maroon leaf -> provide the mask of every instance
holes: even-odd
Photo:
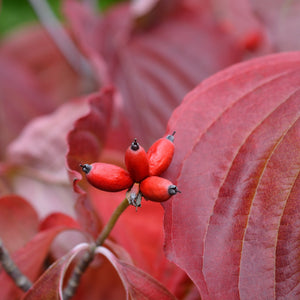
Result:
[[[75,120],[89,111],[89,97],[84,98],[72,101],[63,105],[53,113],[42,117],[36,118],[26,126],[22,133],[7,149],[6,162],[11,168],[7,175],[7,180],[9,180],[14,192],[27,198],[38,212],[42,218],[52,212],[60,211],[74,216],[73,204],[74,198],[68,177],[67,171],[65,165],[65,157],[67,150],[67,143],[66,138],[69,131],[72,127]]]
[[[292,51],[300,49],[299,33],[300,23],[299,19],[300,9],[300,1],[289,1],[285,2],[278,0],[265,0],[261,1],[255,0],[251,0],[249,1],[252,8],[253,12],[265,27],[269,37],[273,46],[276,51]]]
[[[72,27],[83,48],[88,52],[96,67],[103,83],[112,82],[121,93],[122,107],[130,125],[131,134],[138,138],[147,147],[164,132],[167,120],[173,110],[180,102],[183,96],[200,81],[209,75],[239,60],[240,55],[231,39],[222,33],[208,14],[207,8],[195,4],[190,4],[186,1],[181,1],[179,6],[171,12],[166,10],[159,23],[150,30],[136,32],[132,25],[135,20],[128,5],[113,9],[110,13],[98,20],[84,6],[72,1],[67,1],[66,12],[71,21]]]
[[[248,0],[215,0],[211,1],[212,5],[212,10],[216,17],[216,21],[226,33],[232,36],[236,40],[238,45],[244,49],[252,50],[252,51],[262,46],[262,43],[266,43],[265,38],[266,40],[266,35],[264,27],[259,21],[253,13],[252,8]]]
[[[60,51],[55,43],[43,27],[36,24],[25,26],[24,25],[17,30],[9,33],[1,42],[1,52],[8,58],[16,63],[17,65],[22,66],[29,72],[31,77],[37,82],[45,95],[51,99],[51,102],[41,102],[40,105],[46,105],[50,106],[51,110],[55,109],[59,104],[66,102],[66,100],[74,98],[83,93],[90,92],[91,84],[88,87],[78,73],[76,74]]]
[[[80,227],[78,223],[72,218],[69,216],[59,212],[60,213],[53,213],[46,217],[40,224],[39,228],[42,232],[42,230],[46,230],[50,228],[63,226],[64,227],[78,229],[80,229]]]
[[[51,107],[50,98],[44,94],[40,86],[31,72],[22,65],[17,63],[8,57],[5,56],[0,53],[0,84],[1,104],[0,127],[0,157],[3,158],[5,147],[21,130],[28,121],[32,118],[50,111]]]
[[[48,253],[53,240],[59,233],[67,228],[61,227],[57,227],[52,229],[40,232],[29,242],[22,248],[21,248],[12,255],[13,260],[16,264],[21,270],[31,281],[35,281],[39,275],[41,271],[44,262]],[[0,272],[0,280],[2,284],[0,292],[0,298],[4,300],[19,299],[22,292],[18,289],[14,283],[2,269]]]
[[[160,206],[146,202],[137,214],[133,207],[127,210],[122,217],[112,233],[112,238],[126,249],[134,259],[137,265],[163,282],[172,292],[176,290],[180,281],[186,275],[172,264],[168,263],[162,250],[163,246],[162,217],[162,210]],[[123,165],[124,161],[123,152],[120,156],[120,144],[111,145],[112,149],[103,154],[102,147],[106,138],[106,134],[109,125],[108,112],[103,117],[101,113],[97,112],[104,104],[104,110],[106,105],[110,103],[110,94],[107,89],[106,97],[97,99],[91,109],[90,113],[78,120],[68,137],[69,145],[69,153],[67,158],[69,162],[69,167],[79,169],[79,164],[82,163],[106,160],[105,161],[119,165]],[[117,193],[109,193],[99,191],[89,185],[85,184],[85,179],[80,181],[80,186],[85,189],[88,193],[79,188],[77,183],[82,176],[78,171],[70,170],[71,175],[75,178],[75,190],[80,193],[76,203],[78,218],[82,227],[88,232],[94,236],[98,234],[103,224],[106,223],[119,202],[123,200],[125,196],[125,192]],[[142,228],[142,230],[137,230],[137,228]],[[99,218],[102,224],[99,224]]]
[[[88,199],[85,194],[76,183],[82,179],[82,175],[78,172],[81,171],[80,164],[91,163],[99,160],[102,151],[107,138],[107,134],[110,130],[114,96],[114,91],[110,87],[102,90],[99,94],[94,94],[89,97],[89,112],[75,122],[74,127],[68,134],[68,151],[66,159],[70,177],[73,181],[74,186],[74,190],[80,194],[77,199],[76,207],[78,214],[78,219],[82,227],[92,234],[95,237],[99,231],[99,220],[95,215]]]
[[[71,101],[59,107],[54,113],[34,119],[23,131],[19,137],[10,145],[7,151],[7,162],[14,165],[18,165],[30,172],[31,176],[35,174],[39,178],[43,178],[47,181],[54,181],[58,183],[65,183],[69,181],[65,167],[65,156],[67,149],[67,145],[66,138],[68,133],[72,128],[75,121],[80,117],[88,112],[89,108],[89,100],[87,97],[77,100]]]
[[[186,270],[200,290],[202,299],[268,299],[297,297],[299,290],[298,242],[300,233],[298,223],[299,216],[300,124],[300,52],[294,52],[265,57],[232,67],[206,80],[187,96],[180,107],[175,111],[169,123],[169,132],[176,130],[174,161],[166,175],[176,182],[182,193],[175,196],[165,206],[166,251],[170,259]]]
[[[142,206],[136,213],[135,207],[129,207],[122,215],[118,221],[111,234],[111,238],[127,250],[134,261],[136,266],[142,269],[154,277],[162,283],[173,293],[180,293],[180,283],[187,277],[184,273],[174,265],[168,262],[163,252],[163,211],[160,205],[156,203],[143,201]],[[93,188],[90,191],[92,203],[95,210],[100,217],[104,224],[107,223],[114,209],[125,197],[125,192],[113,193],[102,192]]]
[[[105,88],[99,93],[88,96],[89,110],[83,117],[77,120],[72,131],[69,132],[68,137],[68,143],[69,149],[67,155],[67,163],[70,170],[81,170],[80,163],[90,163],[95,161],[98,159],[107,137],[106,133],[109,130],[113,106],[114,97],[113,99],[114,92],[112,88]]]
[[[20,197],[15,195],[12,195],[0,198],[0,236],[5,246],[8,250],[11,253],[24,246],[36,233],[38,229],[38,218],[37,214],[30,204]]]
[[[105,256],[116,270],[121,279],[127,295],[129,295],[134,299],[175,299],[175,297],[165,288],[153,278],[139,269],[135,268],[134,266],[119,260],[107,248],[101,247],[97,247],[97,253]],[[78,254],[89,247],[87,244],[80,244],[73,249],[66,255],[54,263],[39,279],[23,298],[25,300],[32,300],[39,299],[42,297],[47,297],[47,299],[61,299],[63,284],[66,274],[66,272],[71,263]],[[83,283],[80,285],[79,294],[75,295],[75,299],[95,299],[90,296],[92,295],[96,296],[92,287],[97,285],[100,290],[106,290],[106,297],[112,297],[116,292],[117,285],[108,289],[109,281],[116,283],[114,276],[104,276],[108,279],[108,281],[103,277],[103,271],[108,269],[103,267],[103,262],[97,261],[100,262],[101,268],[97,267],[97,272],[102,274],[102,279],[100,284],[91,279],[88,286],[85,285],[85,277],[90,278],[89,274],[94,268],[94,275],[93,279],[97,276],[95,267],[91,266],[87,271],[83,278]],[[98,296],[102,294],[98,292]]]
[[[74,258],[79,252],[88,248],[88,244],[80,244],[67,254],[63,257],[55,262],[37,281],[31,289],[24,295],[23,300],[34,300],[41,299],[45,298],[51,300],[57,300],[62,299],[62,287],[64,275],[66,270],[71,262]]]
[[[127,263],[123,262],[119,260],[107,249],[103,247],[98,247],[96,252],[103,255],[111,262],[118,273],[128,294],[134,299],[176,299],[168,290],[152,277],[141,270]]]

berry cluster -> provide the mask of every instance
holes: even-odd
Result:
[[[143,196],[147,200],[158,202],[162,202],[167,200],[178,192],[180,192],[172,182],[159,176],[168,168],[172,160],[174,152],[174,137],[174,133],[158,140],[150,147],[147,153],[142,146],[140,146],[136,139],[132,143],[126,151],[125,156],[125,162],[128,172],[120,167],[110,164],[96,162],[98,163],[80,165],[82,169],[86,174],[86,177],[89,183],[98,189],[111,192],[115,192],[128,189],[127,198],[131,204],[137,207],[141,206],[141,200]],[[138,184],[137,189],[135,184]]]

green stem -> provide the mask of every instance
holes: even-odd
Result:
[[[115,210],[111,216],[108,222],[105,226],[102,231],[98,237],[96,241],[96,246],[101,246],[107,237],[110,233],[121,214],[122,214],[129,205],[127,198],[125,198],[119,205]]]
[[[90,249],[86,252],[78,263],[75,267],[71,276],[63,293],[63,299],[68,300],[72,298],[76,291],[80,281],[82,275],[89,265],[93,260],[95,255],[95,251],[97,247],[102,245],[110,233],[117,221],[120,216],[125,210],[129,205],[127,198],[125,198],[114,211],[109,220],[97,238],[95,243],[91,245]]]

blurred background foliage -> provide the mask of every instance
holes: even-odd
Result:
[[[0,16],[0,37],[4,36],[13,30],[28,23],[37,21],[36,15],[28,0],[0,0],[1,5]],[[94,1],[98,7],[99,10],[104,11],[115,4],[120,2],[124,2],[127,0],[97,0],[99,1]],[[47,0],[52,9],[55,14],[62,20],[62,16],[60,7],[62,3],[62,0]],[[40,1],[46,1],[42,0]]]

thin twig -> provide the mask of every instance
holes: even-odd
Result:
[[[28,0],[30,3],[40,21],[51,37],[72,68],[78,73],[87,78],[92,79],[94,78],[94,74],[91,66],[88,61],[81,53],[75,45],[63,27],[60,22],[56,17],[48,3],[47,0]]]
[[[0,240],[0,261],[3,267],[3,268],[6,272],[20,289],[26,292],[27,291],[31,288],[32,284],[30,280],[24,275],[16,265],[10,256],[1,239]]]
[[[63,293],[63,300],[69,300],[75,293],[79,284],[82,275],[94,258],[95,254],[95,251],[97,247],[102,245],[110,233],[121,214],[122,214],[129,205],[127,198],[125,198],[114,211],[109,220],[99,235],[95,243],[91,245],[90,249],[86,252],[78,263],[75,267],[71,276]]]

